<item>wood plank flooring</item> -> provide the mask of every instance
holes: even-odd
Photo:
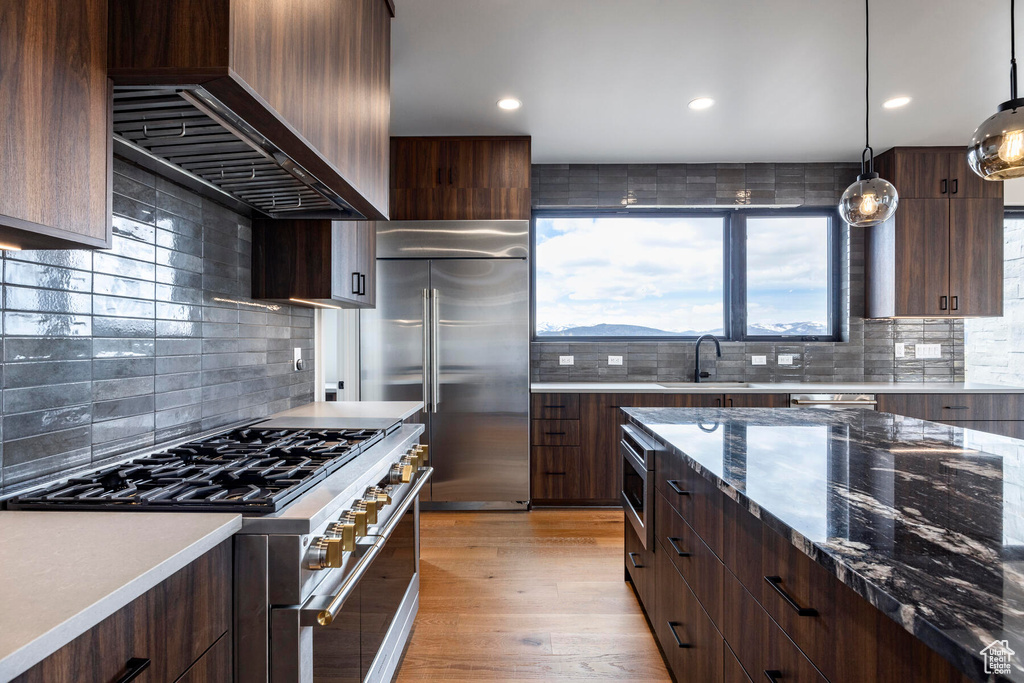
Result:
[[[595,680],[654,683],[671,681],[631,588],[623,579],[623,512],[610,510],[536,510],[529,512],[423,512],[421,524],[421,592],[419,613],[397,682],[426,681],[568,681]]]

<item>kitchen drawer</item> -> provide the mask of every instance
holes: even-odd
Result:
[[[544,500],[570,501],[581,498],[581,456],[579,447],[534,447],[532,451],[531,476],[532,490],[531,497],[533,501]]]
[[[655,524],[655,533],[660,546],[655,552],[666,555],[687,582],[705,610],[715,623],[720,623],[722,616],[722,574],[724,567],[722,563],[708,547],[670,505],[662,493],[658,491],[656,495]]]
[[[532,423],[532,446],[580,446],[580,422],[576,420],[540,420],[534,419]]]
[[[580,413],[579,394],[532,394],[531,399],[531,418],[536,419],[580,419]]]
[[[750,678],[762,682],[768,680],[770,671],[780,683],[827,683],[827,681],[753,598],[730,572],[725,571],[724,596],[725,609],[722,626],[722,630],[729,647]]]
[[[213,655],[231,660],[230,624],[232,616],[231,593],[232,561],[232,542],[227,540],[87,631],[14,680],[18,683],[76,683],[80,681],[116,681],[128,673],[130,658],[149,659],[152,663],[134,680],[138,683],[172,683],[185,673],[214,643],[223,642],[228,654]],[[212,660],[200,667],[216,670],[220,664]]]
[[[726,642],[724,652],[723,683],[752,683],[752,681]]]
[[[763,522],[733,500],[725,500],[723,504],[724,508],[723,553],[722,558],[725,565],[736,577],[756,600],[760,601],[764,581],[762,567],[762,544]]]
[[[625,538],[624,542],[625,554],[625,565],[628,574],[641,603],[650,615],[653,602],[654,580],[654,567],[653,562],[655,553],[644,548],[639,538],[629,523],[625,523]]]
[[[723,539],[723,494],[716,486],[699,474],[678,455],[665,450],[658,449],[655,477],[657,490],[661,491],[673,509],[675,509],[716,555],[721,556]]]
[[[880,411],[932,421],[962,420],[983,421],[1017,421],[1024,420],[1024,396],[1016,394],[880,394],[877,398]]]
[[[707,683],[720,683],[723,679],[723,659],[724,641],[713,623],[666,554],[659,549],[655,554],[657,585],[655,593],[655,633],[677,680]]]
[[[832,679],[837,666],[835,655],[836,644],[842,636],[834,600],[838,579],[796,548],[788,539],[766,528],[762,531],[762,559],[764,576],[760,602],[768,613],[817,667]]]
[[[952,426],[968,429],[1019,439],[1024,439],[1024,420],[1001,420],[997,421],[944,419],[936,421]]]
[[[231,635],[226,633],[196,662],[174,683],[226,683],[232,680],[232,660]]]

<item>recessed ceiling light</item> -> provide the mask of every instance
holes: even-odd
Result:
[[[912,98],[908,96],[897,96],[899,97],[894,97],[887,100],[883,103],[883,107],[887,109],[894,109],[903,107],[911,102]]]
[[[520,109],[523,103],[518,99],[509,97],[498,100],[497,105],[501,109],[510,111]]]
[[[709,97],[699,97],[692,100],[688,103],[688,107],[692,110],[705,110],[713,106],[715,101]]]

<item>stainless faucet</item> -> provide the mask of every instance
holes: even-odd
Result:
[[[714,342],[717,357],[721,357],[721,346],[718,338],[711,334],[705,334],[697,338],[695,352],[695,360],[694,383],[700,383],[702,378],[707,378],[711,375],[707,372],[702,372],[700,368],[700,350],[702,342],[708,339]]]

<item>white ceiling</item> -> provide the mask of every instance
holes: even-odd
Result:
[[[863,3],[856,0],[398,0],[393,28],[392,135],[532,134],[535,163],[607,162],[813,161],[858,159],[863,143]],[[872,144],[878,152],[894,145],[966,145],[974,129],[1008,96],[1009,0],[872,0]],[[883,111],[881,101],[896,95],[911,95],[914,102],[901,110]],[[717,100],[712,110],[694,113],[685,106],[691,98],[707,95]],[[505,95],[522,99],[523,109],[510,113],[499,110],[494,103]]]

